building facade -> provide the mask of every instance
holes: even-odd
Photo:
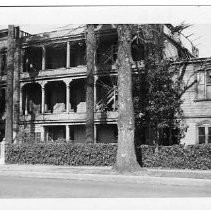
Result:
[[[36,141],[54,141],[58,139],[81,143],[85,142],[86,102],[86,34],[84,26],[74,27],[67,29],[34,35],[29,34],[21,31],[16,26],[14,39],[19,48],[18,55],[14,57],[14,81],[20,77],[18,91],[15,104],[19,105],[13,108],[19,111],[18,122],[20,135],[31,134]],[[94,82],[95,137],[94,142],[111,143],[117,142],[117,128],[118,108],[117,103],[118,99],[117,94],[117,64],[116,66],[118,37],[116,28],[112,25],[97,25],[95,29],[98,44],[96,55],[94,78]],[[205,142],[209,142],[209,137],[210,127],[205,123],[209,121],[209,102],[204,98],[197,102],[193,95],[196,88],[192,87],[185,96],[185,102],[183,106],[187,123],[189,126],[186,136],[183,142],[188,144],[197,143],[197,125],[204,136]],[[171,25],[162,25],[166,38],[164,44],[164,55],[168,58],[177,59],[185,56],[193,59],[189,66],[189,73],[197,71],[199,60],[193,58],[196,57],[196,49],[189,49],[183,46],[178,37],[170,35]],[[4,135],[5,113],[5,100],[6,76],[7,30],[0,30],[0,63],[1,75],[0,88],[1,92],[0,111],[0,125],[1,139]],[[137,74],[137,64],[139,69],[143,67],[144,53],[144,46],[135,42],[132,43],[132,54],[134,62],[133,68],[133,74]],[[202,84],[204,93],[209,97],[209,85]],[[195,111],[196,115],[189,109],[190,105]],[[15,73],[20,71],[20,75],[17,77]],[[208,107],[205,109],[200,109],[203,107]],[[13,135],[17,137],[18,133]],[[195,136],[193,139],[193,132]]]

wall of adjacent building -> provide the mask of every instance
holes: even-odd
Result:
[[[197,144],[198,142],[198,134],[197,132],[198,128],[198,124],[206,120],[211,121],[211,100],[203,99],[205,100],[200,100],[198,99],[197,90],[197,83],[196,83],[186,91],[182,98],[184,101],[182,105],[182,110],[183,108],[185,118],[185,122],[187,126],[187,133],[186,131],[185,136],[180,142],[188,145],[191,144]],[[197,79],[197,72],[201,67],[201,63],[197,62],[198,63],[190,63],[187,67],[184,79],[185,84],[190,84],[195,80]]]

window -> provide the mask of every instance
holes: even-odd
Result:
[[[204,125],[199,127],[198,128],[198,140],[199,144],[204,144],[211,143],[211,125]]]
[[[211,101],[211,69],[209,69],[207,70],[199,71],[197,75],[198,88],[197,89],[197,99],[202,100],[206,99],[210,99]]]
[[[205,143],[205,127],[199,127],[198,130],[198,134],[199,144],[201,144]]]

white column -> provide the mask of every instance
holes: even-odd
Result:
[[[45,110],[45,86],[43,85],[41,89],[42,89],[42,99],[41,104],[42,102],[41,107],[41,113],[44,114]]]
[[[67,44],[66,55],[66,68],[70,68],[70,43],[68,40]]]
[[[20,103],[19,101],[20,105],[19,108],[20,106],[20,115],[24,114],[23,113],[23,107],[22,109],[23,103],[23,94],[22,90],[23,92],[22,87],[20,87]]]
[[[46,127],[42,126],[41,135],[41,141],[43,141],[44,143],[45,139],[45,128]]]
[[[66,112],[69,113],[70,109],[70,87],[69,83],[66,83]]]
[[[42,46],[42,70],[45,70],[46,68],[46,47],[44,46]]]
[[[69,125],[66,125],[66,141],[68,142],[70,139],[70,129]]]
[[[97,98],[97,92],[96,83],[98,79],[98,77],[96,76],[94,76],[94,112],[96,112],[96,108]]]
[[[28,100],[27,91],[26,91],[25,104],[25,115],[28,115]]]

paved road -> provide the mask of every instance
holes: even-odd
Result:
[[[111,183],[88,181],[71,180],[57,179],[50,179],[28,178],[9,176],[0,176],[0,198],[74,198],[78,197],[85,198],[89,197],[102,198],[106,197],[107,198],[127,197],[131,198],[152,197],[211,197],[211,189],[203,187],[178,186],[160,185],[133,184],[123,183]]]

